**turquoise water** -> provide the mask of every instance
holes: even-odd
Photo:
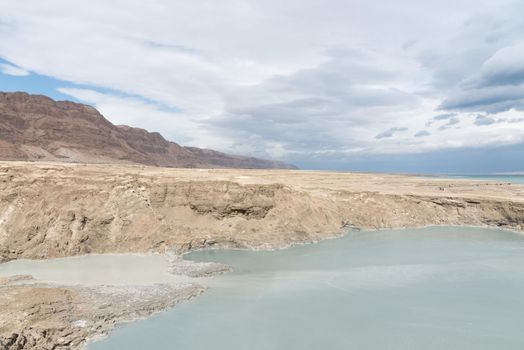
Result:
[[[455,175],[449,177],[454,178],[458,178],[478,180],[482,180],[495,181],[505,183],[511,183],[524,184],[524,175]]]
[[[203,295],[150,319],[121,326],[108,338],[92,344],[88,349],[95,350],[169,349],[186,350],[214,349],[218,350],[245,349],[259,350],[278,349],[294,350],[315,349],[403,349],[498,349],[524,349],[524,236],[506,231],[471,228],[434,228],[352,233],[344,238],[272,252],[224,251],[206,251],[193,253],[187,257],[199,261],[217,261],[235,266],[235,272],[211,279],[211,289]]]

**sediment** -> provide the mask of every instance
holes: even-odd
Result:
[[[146,317],[170,307],[182,301],[187,300],[203,292],[205,287],[195,284],[180,285],[162,284],[143,286],[65,286],[35,282],[28,276],[16,276],[9,278],[0,278],[0,308],[2,312],[0,316],[0,350],[37,349],[41,350],[74,349],[83,349],[90,339],[105,336],[118,324]]]

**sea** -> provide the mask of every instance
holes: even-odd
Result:
[[[438,177],[444,177],[454,179],[464,179],[479,180],[494,181],[504,183],[509,183],[524,184],[524,175],[518,174],[520,175],[442,175]]]
[[[234,272],[208,279],[209,290],[201,296],[148,319],[120,326],[107,338],[89,345],[89,350],[132,350],[151,349],[196,350],[212,349],[217,350],[245,349],[258,350],[278,349],[287,350],[350,349],[360,350],[453,349],[467,350],[524,349],[524,235],[504,230],[462,227],[431,227],[422,229],[389,230],[366,232],[351,232],[345,237],[279,251],[259,252],[236,250],[212,250],[190,253],[185,258],[200,261],[216,261],[234,266]]]

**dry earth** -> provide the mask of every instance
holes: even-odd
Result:
[[[285,247],[295,243],[311,242],[341,234],[345,229],[372,229],[434,225],[486,225],[520,230],[524,230],[524,185],[482,181],[456,180],[380,174],[360,174],[280,170],[219,170],[175,169],[120,165],[78,165],[49,163],[2,162],[0,166],[0,262],[21,258],[43,259],[90,253],[168,251],[182,252],[202,247],[238,247],[260,249]],[[84,311],[85,300],[105,300],[94,292],[84,289],[32,284],[25,281],[4,281],[0,291],[0,349],[59,349],[65,338],[75,340],[61,347],[74,348],[82,345],[80,340],[97,333],[96,328],[71,326],[75,320],[99,320],[103,324],[119,322],[134,312],[145,315],[194,294],[151,292],[158,307],[147,308],[151,303],[129,305],[125,312],[120,308],[107,314],[105,309],[95,302]]]
[[[114,165],[79,165],[42,163],[0,162],[0,260],[23,258],[41,259],[90,253],[163,251],[173,249],[179,251],[212,246],[267,248],[284,247],[297,242],[308,242],[339,234],[348,226],[369,229],[432,225],[491,225],[522,230],[524,223],[524,186],[483,181],[453,180],[392,175],[275,170],[218,170],[178,169]]]

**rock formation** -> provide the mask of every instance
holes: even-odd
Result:
[[[82,165],[0,162],[0,261],[21,258],[41,259],[91,253],[164,251],[171,248],[179,252],[201,247],[216,246],[263,248],[283,247],[295,243],[314,241],[339,234],[347,228],[373,229],[433,225],[488,225],[522,230],[524,223],[524,186],[481,181],[455,180],[389,175],[309,172],[302,171],[173,169],[137,166],[105,165]]]

